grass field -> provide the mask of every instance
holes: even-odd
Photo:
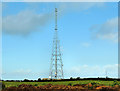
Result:
[[[100,81],[90,80],[82,80],[78,81],[65,81],[51,82],[5,82],[4,80],[3,84],[4,83],[6,87],[15,86],[17,87],[18,86],[21,84],[30,84],[36,86],[45,85],[49,84],[56,85],[67,85],[72,84],[70,85],[81,84],[85,84],[92,83],[103,84],[107,86],[112,86],[116,84],[116,83],[120,85],[120,81],[104,81],[98,80]]]

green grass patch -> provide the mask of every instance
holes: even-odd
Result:
[[[86,84],[90,83],[95,84],[96,83],[102,85],[102,84],[107,86],[111,86],[116,85],[114,84],[120,85],[120,81],[104,81],[98,80],[100,81],[96,80],[98,81],[92,80],[81,80],[77,81],[64,81],[50,82],[7,82],[5,81],[4,83],[6,87],[15,86],[17,87],[18,86],[22,84],[30,84],[34,86],[38,86],[50,84],[55,85],[69,85],[82,84]]]

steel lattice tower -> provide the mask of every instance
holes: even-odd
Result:
[[[51,61],[50,69],[49,78],[52,79],[63,79],[63,65],[61,55],[60,44],[60,40],[58,39],[58,35],[57,22],[57,8],[55,8],[55,30],[53,42],[52,54]]]

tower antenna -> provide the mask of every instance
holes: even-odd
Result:
[[[60,45],[60,40],[58,39],[58,35],[57,22],[57,11],[58,13],[57,8],[55,8],[55,30],[53,42],[52,54],[50,68],[49,78],[52,79],[63,79],[64,78],[63,75],[63,66],[61,54]]]
[[[108,78],[108,73],[106,69],[105,73],[106,71],[106,78]]]

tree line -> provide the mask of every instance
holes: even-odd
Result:
[[[52,82],[57,81],[71,81],[84,80],[101,80],[105,81],[103,80],[114,81],[115,80],[120,81],[120,79],[116,78],[107,78],[109,77],[103,78],[98,78],[100,77],[96,78],[81,78],[79,77],[75,78],[71,77],[68,79],[55,79],[43,78],[44,79],[39,78],[36,80],[31,80],[27,79],[21,80],[1,80],[1,81],[14,82],[47,82],[54,81]]]

